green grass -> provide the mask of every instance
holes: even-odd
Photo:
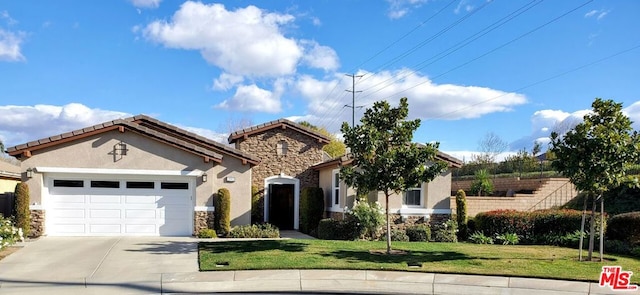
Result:
[[[352,241],[301,240],[288,240],[205,242],[199,244],[199,257],[200,269],[204,271],[217,270],[303,269],[344,269],[367,270],[391,270],[490,275],[497,275],[597,281],[603,265],[622,266],[623,270],[628,270],[639,274],[632,276],[632,283],[640,284],[640,259],[613,255],[605,255],[605,262],[577,262],[578,250],[567,248],[548,246],[528,246],[482,245],[463,243],[430,243],[392,242],[393,250],[407,250],[407,254],[395,255],[371,254],[370,250],[386,250],[386,242]],[[413,268],[408,265],[418,265]]]

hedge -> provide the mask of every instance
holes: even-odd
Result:
[[[29,192],[29,188],[27,184],[23,183],[18,183],[15,188],[15,201],[14,205],[15,219],[15,227],[22,229],[23,235],[24,237],[28,237],[30,234],[30,226],[31,220],[30,216],[29,201],[30,196]]]
[[[223,236],[227,236],[230,231],[230,209],[231,203],[229,190],[225,188],[220,188],[217,193],[215,199],[215,209],[214,213],[215,221],[215,230],[219,235]]]
[[[636,245],[640,246],[640,210],[635,212],[630,212],[616,215],[610,218],[607,223],[607,238],[614,240],[618,240],[626,242],[632,245]]]
[[[357,239],[360,232],[356,223],[349,219],[345,220],[338,220],[327,218],[320,220],[317,231],[319,239],[330,240],[353,240]]]
[[[300,232],[307,233],[315,232],[321,219],[322,219],[324,212],[324,194],[322,188],[314,187],[304,187],[301,193],[300,200]]]

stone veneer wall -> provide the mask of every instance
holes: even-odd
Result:
[[[193,235],[196,236],[200,233],[201,230],[206,229],[213,229],[214,227],[214,212],[204,211],[195,211],[194,214],[194,228]]]
[[[322,144],[316,139],[298,132],[289,128],[286,129],[276,128],[263,132],[251,135],[245,140],[239,139],[236,148],[260,158],[262,162],[252,168],[252,185],[256,186],[262,195],[264,188],[264,179],[282,173],[288,176],[294,177],[300,179],[300,189],[307,187],[319,187],[319,177],[318,172],[311,169],[312,165],[319,163],[323,160]],[[287,142],[288,147],[288,151],[286,155],[277,155],[276,145],[281,141]]]
[[[31,228],[29,237],[31,238],[35,238],[39,237],[43,235],[45,231],[45,211],[43,210],[30,210],[30,215],[31,221],[30,226]]]

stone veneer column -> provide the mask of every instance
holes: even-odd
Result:
[[[43,235],[45,231],[45,211],[43,210],[30,210],[30,216],[31,220],[30,227],[30,232],[29,237],[31,238],[35,238],[39,237]]]
[[[213,229],[214,225],[214,212],[204,211],[195,211],[194,214],[194,233],[193,231],[194,236],[197,236],[200,232],[201,230],[206,229]]]

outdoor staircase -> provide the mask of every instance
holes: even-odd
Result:
[[[578,192],[573,184],[567,179],[549,179],[537,190],[533,193],[538,196],[542,195],[543,197],[534,205],[527,210],[530,211],[553,208],[561,206],[577,196]]]

